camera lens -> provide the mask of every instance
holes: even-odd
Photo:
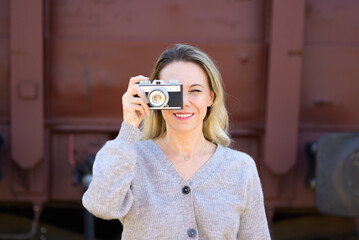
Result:
[[[152,95],[152,99],[151,99],[154,104],[157,105],[163,105],[164,100],[164,96],[161,91],[161,94],[160,92],[156,92]]]
[[[152,105],[154,107],[161,107],[165,106],[168,102],[168,93],[165,89],[161,88],[155,88],[148,94],[148,98],[150,105]]]

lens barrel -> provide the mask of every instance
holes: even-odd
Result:
[[[148,100],[150,105],[154,107],[163,107],[167,105],[169,98],[169,96],[167,90],[161,87],[154,87],[148,94]]]

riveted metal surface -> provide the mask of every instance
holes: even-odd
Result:
[[[354,0],[346,0],[344,1],[308,1],[306,9],[307,21],[305,35],[305,51],[303,69],[303,73],[301,105],[301,122],[306,125],[321,126],[325,125],[334,127],[341,125],[353,126],[358,124],[359,120],[359,112],[352,108],[359,102],[359,95],[356,93],[359,88],[359,82],[358,80],[359,70],[357,66],[359,61],[359,50],[358,46],[359,40],[359,16],[358,12],[359,6],[359,2]]]
[[[301,121],[303,124],[320,125],[356,125],[359,121],[359,111],[355,111],[355,107],[359,102],[359,94],[357,94],[359,87],[359,83],[358,79],[359,73],[358,65],[359,59],[359,48],[349,46],[345,47],[337,46],[329,46],[324,44],[319,46],[308,45],[305,49],[306,53],[304,59],[304,69],[302,87],[303,91],[301,99]]]
[[[315,197],[313,189],[306,187],[304,183],[308,169],[307,156],[304,150],[306,143],[314,141],[326,133],[331,132],[345,131],[350,132],[359,130],[358,109],[354,107],[359,101],[357,91],[359,82],[357,81],[359,74],[356,66],[358,61],[358,39],[359,33],[358,16],[359,6],[356,0],[334,1],[306,1],[306,12],[304,38],[302,78],[301,82],[300,111],[298,142],[296,149],[297,153],[297,160],[293,168],[284,174],[278,175],[265,166],[263,168],[261,161],[259,168],[265,195],[268,205],[313,207]],[[292,184],[287,184],[288,176],[296,181]],[[284,117],[281,122],[285,123],[288,117]],[[294,195],[289,193],[294,191]]]

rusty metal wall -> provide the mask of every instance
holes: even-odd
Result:
[[[52,153],[50,160],[54,169],[66,169],[52,175],[51,199],[78,199],[82,191],[72,187],[70,180],[71,167],[66,160],[66,152],[69,132],[74,133],[77,140],[85,137],[78,130],[79,125],[88,138],[95,137],[87,132],[95,131],[106,132],[103,125],[110,125],[106,131],[117,131],[121,120],[121,97],[127,87],[129,78],[138,74],[149,75],[158,56],[164,49],[177,42],[193,44],[205,50],[215,59],[225,79],[228,96],[227,100],[233,124],[261,125],[264,120],[265,70],[265,26],[267,6],[264,1],[230,1],[220,4],[216,1],[207,1],[205,5],[198,2],[186,1],[159,1],[154,4],[150,2],[108,1],[51,1],[49,7],[49,23],[47,28],[48,60],[46,103],[46,115],[52,141]],[[240,134],[239,141],[255,155],[259,138]],[[58,177],[67,173],[67,185]],[[106,136],[99,133],[98,137],[105,140]],[[237,127],[234,132],[244,131]]]
[[[314,207],[314,191],[304,185],[307,169],[304,145],[329,131],[359,131],[359,112],[356,106],[359,101],[359,72],[357,65],[359,57],[359,3],[355,0],[320,0],[294,1],[297,5],[281,0],[231,0],[223,1],[209,0],[204,4],[197,1],[179,0],[140,1],[52,0],[38,2],[43,9],[43,58],[38,58],[43,67],[43,101],[42,106],[44,119],[42,136],[43,156],[35,165],[28,164],[30,160],[23,156],[16,162],[13,153],[23,150],[20,143],[14,150],[10,140],[22,135],[11,129],[11,123],[16,120],[19,125],[28,121],[26,117],[12,115],[11,86],[17,81],[11,71],[20,66],[12,60],[25,52],[10,47],[13,41],[11,28],[21,32],[21,27],[11,27],[11,21],[21,21],[21,16],[11,15],[10,7],[14,2],[7,0],[0,0],[0,133],[5,141],[0,154],[0,202],[14,201],[79,202],[83,191],[81,184],[74,186],[74,171],[99,149],[104,142],[115,135],[121,123],[121,97],[127,86],[129,77],[140,74],[148,75],[159,54],[170,45],[178,42],[192,44],[204,50],[214,59],[223,75],[235,148],[247,152],[256,159],[265,194],[266,204],[271,207]],[[23,94],[32,96],[33,88],[26,85]],[[25,137],[26,143],[32,146],[32,137]],[[27,60],[28,68],[32,67],[32,60]]]
[[[264,37],[265,1],[255,1],[228,1],[220,4],[216,1],[206,1],[206,4],[190,1],[158,1],[154,4],[146,1],[135,2],[125,1],[51,1],[49,9],[49,23],[47,37],[49,48],[49,83],[47,95],[47,117],[52,118],[96,118],[100,117],[117,118],[121,116],[121,94],[126,87],[130,76],[141,74],[148,75],[159,54],[170,45],[177,42],[183,42],[197,45],[205,50],[216,59],[223,73],[229,93],[234,96],[230,108],[233,118],[244,122],[263,121],[264,71],[265,41]],[[240,101],[241,111],[238,110],[236,101]]]
[[[287,161],[291,161],[291,166],[282,174],[277,174],[266,166],[261,169],[262,180],[269,205],[299,207],[313,207],[314,201],[314,191],[304,185],[306,175],[308,171],[307,158],[305,151],[305,144],[316,140],[325,133],[343,131],[352,132],[359,131],[359,109],[355,106],[359,101],[359,95],[355,93],[359,88],[359,72],[357,66],[359,59],[359,14],[359,3],[355,1],[332,1],[306,0],[305,5],[305,12],[303,42],[303,48],[296,52],[302,60],[301,80],[300,84],[299,115],[299,124],[295,129],[298,135],[294,158],[288,159],[279,159],[278,164]],[[281,133],[280,124],[276,136],[287,135]],[[283,118],[282,125],[286,124],[287,118]],[[277,147],[285,148],[286,144]],[[285,97],[280,101],[286,101]],[[264,152],[264,158],[268,157]]]

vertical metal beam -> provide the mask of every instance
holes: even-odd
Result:
[[[277,174],[284,174],[295,164],[297,156],[297,145],[299,116],[300,94],[300,89],[302,65],[303,31],[304,27],[305,5],[305,0],[273,0],[269,60],[269,69],[266,114],[265,153],[265,163],[270,170]]]
[[[10,61],[11,65],[10,69],[11,83],[11,155],[13,159],[21,168],[28,169],[33,167],[40,162],[43,157],[44,116],[43,109],[43,0],[26,1],[12,0],[10,3]]]

